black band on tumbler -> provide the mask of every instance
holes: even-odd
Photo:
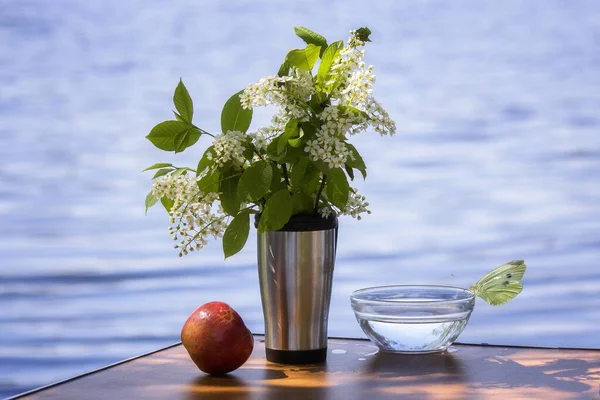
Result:
[[[284,350],[278,350],[266,348],[266,357],[268,361],[283,364],[306,364],[321,363],[326,361],[327,352],[327,348],[312,350],[300,350],[296,351]]]
[[[279,231],[299,232],[310,231],[320,231],[338,228],[338,218],[332,213],[327,218],[323,218],[319,215],[307,214],[301,214],[293,215],[290,219]],[[255,226],[257,229],[262,214],[255,214]]]

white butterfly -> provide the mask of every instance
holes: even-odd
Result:
[[[476,283],[469,288],[473,293],[491,305],[500,305],[509,301],[518,295],[522,291],[523,287],[522,283],[520,282],[523,277],[526,270],[526,263],[522,260],[515,260],[500,266],[487,274]]]

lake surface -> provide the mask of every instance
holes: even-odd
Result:
[[[198,305],[216,299],[231,303],[254,332],[263,332],[255,259],[254,235],[242,254],[224,262],[217,241],[199,253],[178,259],[167,232],[167,215],[156,207],[144,216],[143,203],[150,186],[150,176],[139,171],[158,161],[195,166],[207,141],[175,157],[155,149],[144,137],[155,123],[171,117],[171,96],[178,79],[183,77],[194,99],[199,126],[217,132],[222,103],[248,83],[275,72],[288,49],[301,46],[291,26],[306,25],[333,40],[345,38],[349,29],[367,25],[374,31],[365,56],[377,75],[376,93],[398,125],[398,134],[390,138],[367,132],[354,140],[369,168],[368,181],[355,183],[369,199],[373,213],[362,221],[342,219],[330,322],[330,335],[363,337],[348,304],[351,290],[381,284],[439,284],[468,286],[496,265],[522,257],[529,265],[522,294],[506,306],[495,308],[479,302],[460,342],[600,348],[600,3],[596,1],[380,1],[367,3],[349,0],[292,2],[0,0],[0,398],[176,342],[185,317]],[[268,123],[268,113],[256,113],[253,128]]]

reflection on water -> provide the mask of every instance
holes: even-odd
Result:
[[[158,120],[170,118],[170,98],[178,78],[183,77],[195,100],[196,112],[206,129],[217,131],[221,104],[245,84],[273,72],[287,49],[298,45],[290,26],[305,24],[333,39],[345,35],[348,29],[367,24],[375,31],[366,58],[377,67],[378,95],[396,120],[400,133],[393,138],[357,137],[355,141],[369,167],[369,181],[355,183],[368,196],[374,214],[362,221],[342,220],[329,333],[338,336],[363,336],[349,307],[348,293],[360,287],[390,283],[470,285],[491,268],[510,259],[525,258],[530,266],[522,296],[505,307],[493,308],[479,302],[461,341],[589,347],[599,347],[600,308],[598,258],[600,251],[600,76],[597,67],[600,60],[600,5],[595,1],[412,2],[378,1],[365,10],[363,3],[346,1],[289,3],[252,2],[153,2],[105,0],[101,2],[0,0],[0,353],[0,395],[9,395],[177,341],[184,318],[198,305],[215,298],[232,304],[255,333],[263,331],[253,245],[237,257],[224,263],[218,244],[180,260],[172,250],[165,216],[157,209],[143,215],[143,203],[150,177],[138,172],[155,161],[173,162],[173,156],[161,153],[142,137]],[[176,163],[194,165],[203,151],[202,144],[177,158]],[[266,123],[268,115],[258,113],[256,123]]]

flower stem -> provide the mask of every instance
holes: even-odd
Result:
[[[219,181],[209,183],[209,184],[201,188],[199,186],[199,190],[202,192],[207,188],[213,185],[213,184],[217,184],[229,179],[231,179],[242,175],[242,173],[238,173],[240,174],[234,174],[222,179],[217,180]]]
[[[285,163],[283,163],[282,166],[282,170],[284,179],[288,187],[289,185],[290,187],[290,183],[288,177],[287,167]]]
[[[260,153],[254,144],[250,144],[252,148],[252,150],[260,159],[264,161],[264,159],[262,155]]]
[[[212,134],[194,125],[191,125],[195,128],[198,129],[201,133],[209,136],[213,138],[215,138],[215,135]]]
[[[326,180],[327,178],[325,174],[323,174],[321,182],[321,184],[317,193],[316,199],[315,200],[314,211],[315,215],[318,211],[318,206],[321,195],[323,190],[326,183]]]

